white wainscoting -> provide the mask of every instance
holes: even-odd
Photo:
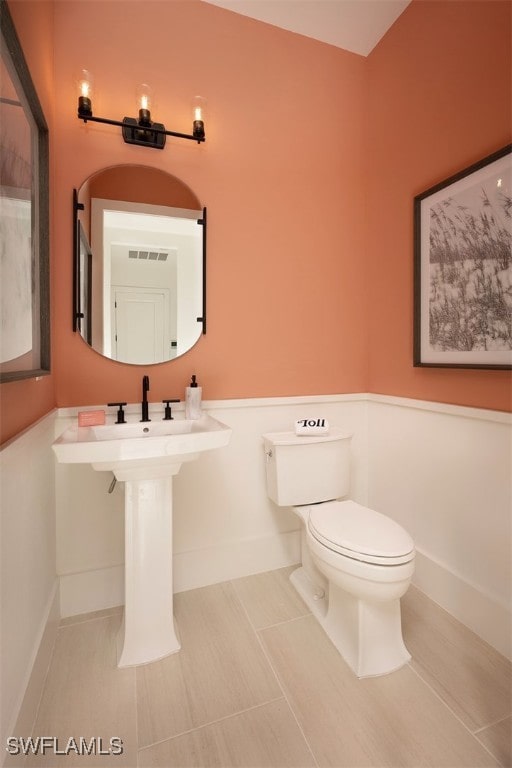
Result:
[[[511,619],[511,544],[512,540],[511,457],[511,415],[498,412],[373,395],[369,404],[369,505],[390,516],[406,528],[414,539],[418,552],[414,581],[421,590],[505,655],[511,657],[512,626]]]
[[[1,703],[0,743],[2,747],[0,762],[4,764],[7,754],[3,749],[7,737],[17,734],[27,735],[33,723],[43,683],[50,660],[59,619],[59,592],[56,574],[54,463],[51,446],[54,436],[54,414],[51,413],[4,445],[0,453],[1,468],[0,575],[1,586],[0,655]]]

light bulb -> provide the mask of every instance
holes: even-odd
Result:
[[[93,82],[93,78],[89,70],[82,69],[78,74],[77,80],[78,98],[78,111],[81,116],[87,115],[92,116],[92,102]]]
[[[195,96],[192,102],[193,120],[193,136],[199,140],[203,140],[205,136],[204,124],[206,104],[206,99],[200,96]]]
[[[147,125],[151,124],[151,118],[150,111],[152,104],[152,88],[146,83],[141,83],[137,89],[137,100],[139,111],[139,123],[143,125]]]

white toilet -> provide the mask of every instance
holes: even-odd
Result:
[[[333,427],[326,435],[297,436],[294,432],[267,433],[263,436],[266,458],[267,495],[279,506],[291,506],[302,521],[302,566],[292,573],[291,580],[342,656],[358,677],[382,675],[398,669],[411,658],[403,642],[401,626],[400,598],[408,589],[414,570],[414,541],[403,528],[386,516],[349,500],[341,500],[349,493],[350,453],[351,435]]]

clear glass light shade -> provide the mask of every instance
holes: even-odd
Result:
[[[141,83],[137,88],[136,94],[137,104],[138,109],[147,110],[151,110],[152,106],[153,98],[153,93],[151,87],[146,83]]]
[[[205,114],[207,103],[205,98],[201,96],[195,96],[192,102],[193,121],[205,121]]]
[[[77,84],[78,96],[90,99],[92,99],[93,91],[93,77],[90,71],[83,69],[78,72],[76,80]]]

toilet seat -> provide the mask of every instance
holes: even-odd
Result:
[[[307,525],[310,533],[323,546],[346,557],[368,563],[383,565],[397,565],[409,562],[415,558],[414,542],[407,532],[398,524],[385,515],[348,500],[328,502],[310,506]]]

